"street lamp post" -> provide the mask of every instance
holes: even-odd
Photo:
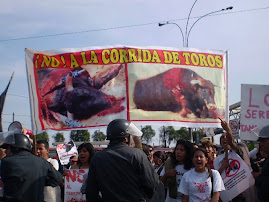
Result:
[[[163,26],[169,24],[174,24],[175,25],[180,29],[183,41],[183,46],[185,46],[184,41],[184,36],[183,32],[181,28],[178,24],[171,22],[167,21],[166,23],[159,23],[159,26]]]
[[[186,45],[188,48],[188,41],[190,33],[195,24],[201,19],[212,14],[220,12],[227,10],[232,10],[233,9],[232,5],[231,7],[227,7],[227,8],[216,11],[211,12],[200,17],[194,22],[188,32],[188,34],[186,33],[187,34],[186,37]]]
[[[224,9],[219,10],[211,12],[199,17],[192,25],[188,32],[188,25],[192,10],[194,6],[198,0],[195,0],[195,1],[192,6],[189,13],[186,24],[185,33],[185,37],[181,28],[177,23],[171,22],[168,21],[164,23],[160,23],[157,25],[162,26],[169,24],[173,24],[177,26],[180,29],[182,37],[183,43],[183,47],[188,47],[188,44],[190,33],[195,24],[201,19],[212,14],[213,14],[224,11],[228,10],[232,10],[234,8],[231,6]],[[191,138],[191,142],[193,141],[192,130],[192,128],[189,128],[189,134]],[[164,133],[164,138],[165,136],[165,131]],[[165,140],[165,144],[166,146],[166,142]]]
[[[224,11],[233,9],[233,7],[228,7],[224,9],[219,10],[211,12],[199,17],[192,25],[190,29],[188,31],[188,25],[191,13],[194,6],[197,1],[197,0],[193,3],[193,4],[188,16],[186,26],[185,33],[185,37],[184,34],[180,26],[176,23],[167,21],[168,22],[162,23],[158,23],[159,26],[163,26],[169,24],[173,24],[175,25],[180,29],[182,37],[183,43],[183,47],[188,47],[188,44],[190,33],[195,24],[201,19],[212,14],[213,14]]]

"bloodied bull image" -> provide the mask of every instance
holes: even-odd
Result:
[[[195,72],[189,69],[181,68],[173,68],[157,75],[143,80],[139,80],[135,83],[134,96],[134,103],[136,104],[136,108],[147,111],[169,111],[177,113],[184,118],[191,114],[198,118],[217,118],[215,111],[216,109],[214,97],[215,94],[214,85],[211,81],[205,79],[200,76]]]
[[[116,98],[114,95],[110,95],[103,92],[101,90],[109,81],[118,76],[121,69],[124,69],[122,65],[113,65],[109,67],[101,69],[99,73],[92,77],[86,69],[80,67],[74,70],[66,69],[42,69],[37,71],[41,108],[41,116],[48,126],[54,127],[60,122],[69,127],[81,127],[80,121],[88,119],[95,115],[102,116],[123,111],[125,107],[121,105],[125,98],[125,97]]]

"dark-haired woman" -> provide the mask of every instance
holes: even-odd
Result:
[[[82,143],[78,148],[78,163],[75,165],[71,166],[71,169],[87,169],[87,172],[90,166],[90,161],[92,157],[95,153],[95,150],[92,144],[90,143]],[[83,183],[80,191],[81,191],[82,194],[86,194],[86,183],[88,175],[89,174],[86,174],[84,177]]]
[[[156,151],[155,153],[154,151],[153,157],[154,167],[157,174],[160,175],[161,172],[164,166],[164,163],[166,159],[166,155],[165,152],[160,151]]]
[[[194,152],[192,160],[195,167],[189,171],[185,173],[181,181],[178,191],[183,194],[182,201],[185,202],[202,202],[200,201],[207,202],[215,202],[219,201],[220,191],[225,190],[223,182],[221,177],[218,171],[210,168],[209,161],[209,157],[207,152],[203,149],[198,148]]]
[[[166,160],[164,168],[161,173],[160,176],[161,176],[160,180],[164,183],[167,190],[166,202],[181,202],[182,200],[182,195],[178,190],[179,185],[181,182],[182,177],[186,172],[192,168],[192,159],[191,161],[193,150],[193,145],[189,142],[185,140],[181,139],[177,141],[175,149],[172,154],[171,157]]]
[[[90,160],[94,154],[95,152],[95,150],[92,144],[90,143],[82,143],[78,148],[78,163],[75,165],[71,166],[71,169],[89,169],[90,164]]]

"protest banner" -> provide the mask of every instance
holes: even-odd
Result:
[[[67,165],[69,162],[70,157],[73,156],[78,155],[78,153],[75,143],[72,141],[70,141],[70,142],[62,144],[58,144],[56,150],[60,161],[62,165]]]
[[[240,130],[240,139],[243,140],[247,140],[256,141],[258,138],[259,133],[261,129],[269,123],[269,85],[260,85],[242,84],[241,87],[241,95]]]
[[[66,170],[65,183],[65,190],[64,201],[67,202],[72,202],[76,201],[77,202],[86,202],[86,198],[85,193],[83,196],[82,193],[80,191],[81,185],[82,187],[83,180],[85,176],[88,172],[88,169],[72,169],[70,170]]]
[[[188,127],[220,127],[219,117],[228,119],[227,86],[227,52],[184,48],[180,49],[148,47],[134,47],[118,46],[116,47],[92,47],[76,49],[61,49],[49,51],[35,51],[26,49],[27,72],[30,96],[33,125],[33,129],[39,131],[50,129],[57,130],[78,129],[105,126],[113,119],[122,118],[130,120],[140,125],[174,125]]]
[[[250,187],[254,185],[254,179],[251,173],[250,169],[240,156],[235,153],[236,152],[230,151],[228,155],[229,167],[226,168],[221,174],[221,176],[223,180],[225,188],[225,190],[220,192],[220,196],[222,201],[225,202],[231,201],[232,199]],[[224,159],[225,154],[220,154],[214,161],[214,167],[217,171],[221,166],[221,165]]]

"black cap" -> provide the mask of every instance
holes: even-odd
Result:
[[[261,141],[263,139],[269,139],[269,125],[268,125],[264,127],[263,127],[259,133],[259,136],[258,141]]]

